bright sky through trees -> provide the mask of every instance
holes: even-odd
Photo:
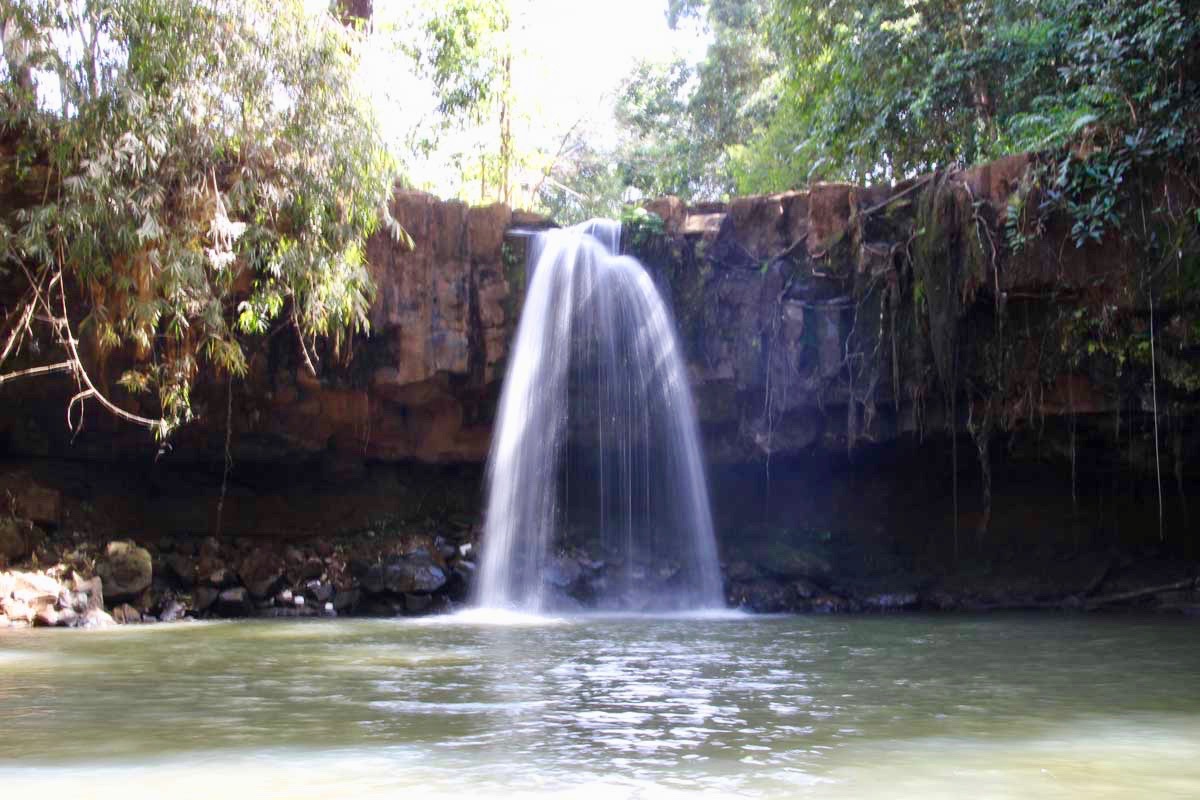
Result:
[[[667,24],[665,0],[613,0],[600,6],[583,0],[512,0],[513,94],[518,100],[514,122],[514,137],[520,150],[554,153],[573,126],[586,130],[591,141],[603,143],[617,136],[612,114],[617,87],[638,60],[663,61],[679,56],[693,63],[703,58],[709,37],[700,26],[688,23],[673,31]],[[378,105],[384,132],[406,166],[410,182],[444,196],[454,196],[461,180],[460,172],[447,162],[446,154],[456,150],[454,136],[440,152],[418,159],[405,152],[407,138],[428,126],[437,113],[429,84],[416,76],[411,62],[384,41],[376,41],[366,54],[361,73]],[[404,27],[409,4],[406,0],[375,0],[375,30]],[[309,0],[310,7],[324,9],[325,0]],[[470,137],[470,130],[458,138]]]

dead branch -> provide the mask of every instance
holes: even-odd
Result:
[[[75,371],[75,363],[71,360],[58,363],[25,369],[0,375],[0,386],[10,381],[26,377],[33,377],[61,372]]]
[[[892,196],[878,204],[863,211],[859,212],[859,216],[869,216],[874,214],[915,191],[932,181],[937,175],[937,173],[933,173],[918,181],[908,188]]]
[[[1200,575],[1172,583],[1109,595],[1096,598],[1086,601],[1085,608],[1090,610],[1106,605],[1110,605],[1166,592],[1200,588]]]

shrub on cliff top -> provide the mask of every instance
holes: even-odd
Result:
[[[25,296],[0,329],[0,366],[29,374],[31,361],[15,361],[40,324],[48,325],[66,360],[42,367],[76,374],[81,400],[95,399],[116,413],[154,428],[160,436],[191,416],[189,388],[202,362],[233,376],[246,372],[245,336],[266,333],[272,324],[293,326],[302,341],[363,329],[373,288],[363,260],[364,239],[383,218],[401,236],[386,210],[393,170],[372,115],[354,87],[353,56],[357,35],[326,15],[307,15],[300,0],[31,0],[0,10],[5,57],[0,66],[0,184],[8,198],[0,212],[0,269],[27,280]],[[102,357],[116,350],[130,367],[120,381],[129,391],[158,393],[159,420],[121,410],[91,384],[74,338],[91,338]]]

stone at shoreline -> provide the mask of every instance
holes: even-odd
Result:
[[[2,613],[13,623],[31,624],[36,616],[36,611],[23,601],[12,597],[0,598],[0,613]]]
[[[851,600],[835,595],[829,594],[825,594],[817,597],[812,600],[812,611],[819,613],[842,613],[851,612],[856,610],[855,605]]]
[[[208,611],[216,602],[221,593],[219,589],[209,586],[197,586],[193,593],[193,608],[198,612]]]
[[[334,594],[334,589],[329,583],[316,580],[310,580],[304,585],[305,593],[313,598],[318,604],[322,606],[331,600]]]
[[[284,578],[285,565],[283,559],[275,553],[265,548],[259,547],[250,552],[243,560],[238,569],[238,575],[246,588],[254,598],[262,599],[271,596],[279,588]]]
[[[87,628],[100,628],[112,626],[116,623],[111,616],[102,609],[96,608],[90,608],[79,620],[77,626]]]
[[[168,576],[184,588],[191,588],[194,584],[195,580],[196,564],[192,558],[182,553],[171,553],[162,560]]]
[[[871,595],[863,599],[863,605],[867,610],[884,611],[895,611],[915,608],[918,604],[919,598],[915,592],[893,592]]]
[[[405,606],[405,612],[413,614],[417,614],[425,612],[431,607],[433,600],[432,596],[427,594],[407,594],[404,596]]]
[[[86,580],[75,574],[68,579],[59,577],[62,569],[54,568],[46,572],[0,572],[0,612],[6,620],[5,624],[32,625],[43,627],[71,627],[88,626],[91,619],[93,625],[103,624],[107,617],[102,608],[103,597],[102,582],[98,577]],[[93,612],[103,616],[92,621]]]
[[[60,621],[60,616],[58,611],[52,605],[39,609],[36,613],[33,620],[33,624],[38,627],[55,627],[59,625]]]
[[[829,561],[819,554],[801,548],[788,545],[780,542],[761,547],[756,554],[759,568],[766,573],[783,578],[817,578],[829,575],[833,571]]]
[[[325,564],[320,558],[312,557],[295,564],[288,569],[288,573],[294,583],[303,583],[310,580],[320,578],[325,572]]]
[[[339,591],[335,594],[332,602],[334,610],[339,613],[343,613],[353,611],[357,606],[361,598],[361,593],[359,589],[355,588],[344,591]]]
[[[86,610],[104,609],[104,598],[103,581],[98,575],[88,579],[83,579],[80,575],[75,575],[72,580],[72,587],[75,594],[86,596]]]
[[[110,600],[131,600],[151,586],[153,571],[152,559],[149,551],[130,541],[112,541],[106,548],[105,557],[97,566],[97,572],[103,581],[104,589]]]
[[[140,624],[142,621],[142,615],[140,611],[127,603],[123,603],[114,607],[111,612],[112,619],[118,624]]]
[[[426,555],[410,555],[400,558],[389,559],[383,566],[383,583],[386,590],[394,594],[427,593],[435,592],[446,584],[447,578],[444,570],[438,566]]]
[[[181,621],[186,615],[186,609],[184,605],[177,600],[171,598],[163,607],[159,615],[159,618],[163,623]]]
[[[223,616],[232,617],[242,617],[250,615],[254,610],[248,590],[244,587],[236,587],[221,591],[216,600],[215,607],[216,611]]]
[[[238,580],[236,575],[232,570],[222,566],[213,569],[209,571],[205,571],[204,566],[204,562],[201,562],[201,574],[204,575],[203,581],[206,585],[220,589],[231,588],[237,585]]]

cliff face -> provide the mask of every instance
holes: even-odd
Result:
[[[872,449],[963,437],[970,445],[950,448],[955,476],[977,461],[985,528],[991,505],[991,465],[997,459],[1070,464],[1071,474],[1127,468],[1141,481],[1154,470],[1183,497],[1197,449],[1195,417],[1200,379],[1200,318],[1194,298],[1200,277],[1196,221],[1176,212],[1197,205],[1192,188],[1168,169],[1142,171],[1119,199],[1122,225],[1077,248],[1070,214],[1033,212],[1042,191],[1037,157],[1019,156],[970,170],[921,177],[889,188],[823,184],[806,191],[689,207],[670,197],[647,205],[659,218],[627,228],[626,247],[645,262],[675,311],[697,400],[707,456],[714,465],[788,465],[822,454],[851,460]],[[201,419],[178,433],[168,459],[174,463],[223,461],[227,427],[236,463],[294,464],[316,459],[332,477],[358,474],[367,462],[480,463],[486,458],[494,409],[524,290],[524,232],[550,223],[500,206],[477,208],[398,190],[392,210],[417,243],[412,249],[379,235],[367,250],[379,291],[371,314],[372,334],[314,352],[316,375],[309,370],[290,328],[259,341],[248,378],[231,386],[202,379],[194,398]],[[0,438],[10,456],[59,455],[96,460],[151,458],[159,445],[94,408],[73,442],[62,420],[71,386],[61,376],[4,388]],[[114,398],[132,408],[139,402],[110,384]]]
[[[1145,185],[1160,193],[1150,217],[1131,222],[1077,248],[1068,215],[1047,215],[1029,237],[1008,222],[1013,198],[1028,192],[1034,158],[1019,156],[967,171],[929,176],[892,187],[866,189],[844,185],[819,185],[808,192],[736,199],[727,205],[686,208],[669,198],[648,206],[664,219],[666,237],[643,237],[641,251],[669,289],[687,344],[711,458],[727,462],[796,457],[813,448],[852,453],[856,447],[951,431],[972,435],[982,448],[995,435],[1045,430],[1048,421],[1085,417],[1102,428],[1121,425],[1119,412],[1136,415],[1157,410],[1175,417],[1186,461],[1194,450],[1188,421],[1196,408],[1197,309],[1188,294],[1189,273],[1196,270],[1195,220],[1170,218],[1164,209],[1186,207],[1186,187],[1168,178],[1145,176]],[[1151,305],[1157,310],[1155,364],[1151,364]],[[1132,192],[1125,202],[1133,211],[1142,200]]]

